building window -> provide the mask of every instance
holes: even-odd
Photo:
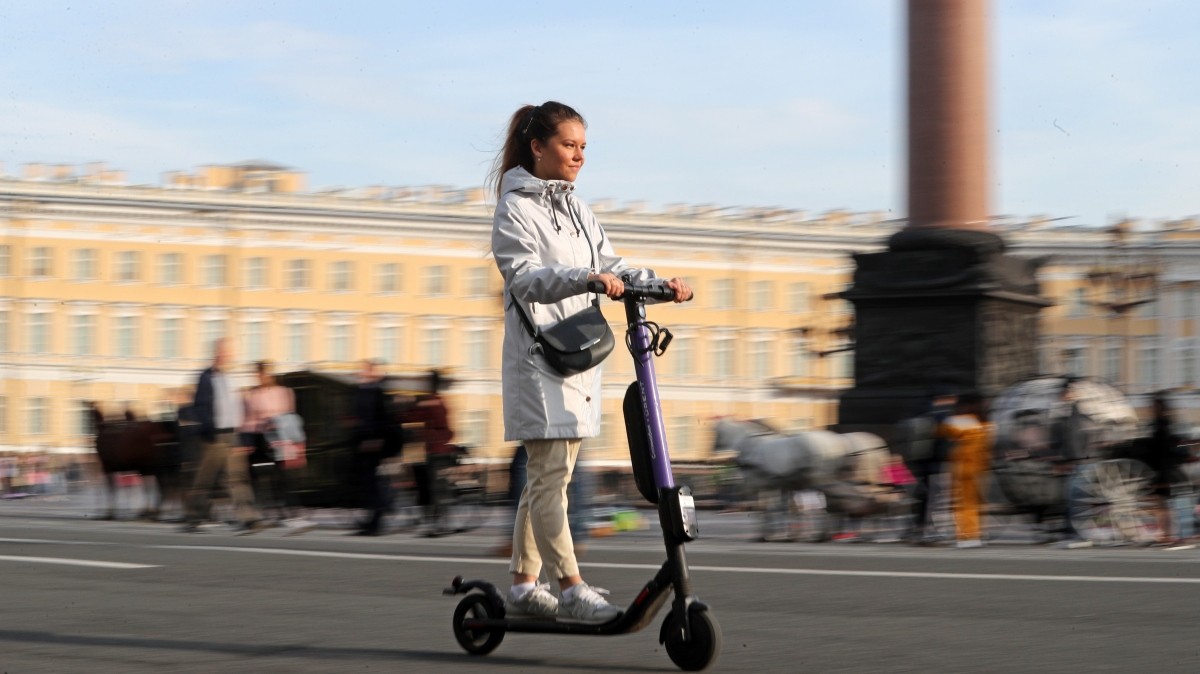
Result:
[[[810,359],[809,342],[806,337],[793,337],[789,342],[789,352],[788,357],[789,365],[788,372],[789,376],[801,378],[810,376]]]
[[[292,363],[304,363],[309,361],[311,338],[311,324],[294,322],[287,325],[287,349],[288,361]]]
[[[267,287],[267,282],[268,260],[264,257],[252,257],[245,260],[245,273],[244,286],[249,289],[262,289]]]
[[[311,260],[303,259],[288,260],[287,269],[287,288],[291,290],[305,290],[311,288],[311,273],[312,265]]]
[[[712,373],[714,377],[725,379],[735,376],[734,375],[733,340],[731,336],[723,336],[714,337],[713,344],[713,371]]]
[[[159,256],[158,278],[160,284],[169,286],[178,285],[182,282],[182,255],[179,253],[166,253]]]
[[[1159,374],[1159,349],[1154,346],[1142,347],[1139,352],[1138,375],[1139,384],[1144,387],[1151,388],[1158,387],[1160,378]]]
[[[4,245],[0,245],[0,277],[6,277],[11,275],[11,246],[6,244]]]
[[[344,292],[353,290],[354,286],[353,279],[354,266],[352,262],[348,261],[336,261],[330,266],[329,289],[336,292]]]
[[[1076,377],[1081,377],[1086,375],[1086,350],[1081,347],[1071,347],[1064,350],[1063,354],[1064,364],[1064,369],[1067,374]]]
[[[73,258],[72,269],[73,279],[77,281],[89,281],[97,279],[97,264],[98,254],[96,249],[78,249],[73,252]]]
[[[376,292],[388,294],[393,293],[397,293],[402,291],[402,265],[395,263],[382,263],[377,265],[376,270]]]
[[[29,276],[33,278],[47,278],[51,276],[53,272],[53,253],[51,248],[42,246],[32,248],[30,252],[29,267]]]
[[[488,267],[473,267],[466,270],[466,296],[478,298],[489,296],[490,292],[491,279],[496,272],[494,268]]]
[[[8,352],[11,350],[10,335],[10,312],[7,310],[0,310],[0,353]]]
[[[256,320],[242,323],[243,339],[243,348],[242,353],[246,361],[257,362],[265,359],[266,347],[266,325],[264,321]]]
[[[490,427],[490,411],[486,409],[469,410],[459,417],[459,431],[462,444],[472,447],[479,448],[488,447],[490,443],[489,433]]]
[[[695,339],[690,336],[679,335],[674,337],[665,356],[672,364],[672,373],[677,376],[686,377],[695,375]]]
[[[1189,388],[1195,388],[1197,383],[1197,366],[1195,354],[1195,339],[1186,339],[1181,342],[1178,352],[1179,354],[1179,374],[1180,380],[1179,385]]]
[[[227,283],[227,256],[221,254],[205,255],[202,260],[202,282],[205,287],[224,287]]]
[[[761,280],[750,283],[750,306],[753,311],[770,311],[774,310],[774,282],[769,280]]]
[[[123,251],[117,253],[115,265],[115,280],[119,282],[135,282],[140,280],[141,274],[140,266],[141,256],[139,252],[135,251]]]
[[[50,332],[51,314],[47,312],[39,312],[27,314],[28,340],[27,351],[33,354],[47,354],[51,351],[50,338]]]
[[[1089,304],[1087,298],[1087,290],[1084,288],[1076,288],[1071,292],[1068,313],[1069,317],[1078,318],[1087,316]]]
[[[831,355],[833,373],[833,377],[841,379],[853,379],[854,375],[854,351],[850,350],[846,350]]]
[[[114,320],[114,355],[121,357],[133,357],[138,355],[138,343],[139,319],[135,316],[117,316]]]
[[[373,341],[373,350],[372,357],[387,363],[397,363],[402,362],[400,355],[400,327],[395,325],[383,325],[375,327],[375,337]]]
[[[425,273],[424,286],[425,294],[429,296],[441,296],[447,294],[447,283],[448,273],[446,265],[434,265],[426,268]]]
[[[96,322],[96,316],[89,314],[80,314],[72,316],[72,327],[73,343],[72,354],[79,356],[95,355]]]
[[[727,310],[734,308],[736,294],[735,290],[736,286],[734,279],[725,278],[712,281],[711,305],[714,309]]]
[[[159,323],[159,357],[166,359],[172,359],[179,358],[181,354],[182,319],[177,318],[162,318]]]
[[[218,340],[224,338],[227,334],[227,321],[222,318],[208,318],[201,321],[201,332],[200,330],[201,341],[202,357],[207,357],[215,354],[215,345]]]
[[[771,373],[771,352],[772,344],[767,338],[758,338],[752,340],[749,345],[749,359],[750,377],[756,381],[761,381],[767,379]]]
[[[342,323],[329,325],[329,359],[336,362],[346,362],[352,360],[353,356],[352,349],[352,340],[353,326],[349,324]]]
[[[1158,316],[1158,302],[1156,298],[1148,297],[1144,303],[1139,305],[1135,311],[1136,315],[1141,318],[1154,318]]]
[[[789,310],[793,313],[809,313],[811,305],[811,287],[809,283],[805,282],[791,282],[788,287],[788,304]]]
[[[695,438],[696,418],[691,416],[674,416],[671,420],[671,424],[668,436],[668,445],[671,455],[679,457],[698,455]]]
[[[426,327],[423,336],[423,348],[425,364],[429,366],[443,366],[447,364],[446,359],[448,330],[442,327]]]
[[[491,348],[490,331],[485,329],[474,329],[466,332],[466,341],[467,367],[474,371],[485,370],[491,368]]]
[[[28,399],[27,407],[28,433],[31,435],[44,435],[49,433],[49,399],[45,397],[32,397]]]
[[[91,413],[86,401],[82,400],[73,400],[69,402],[68,423],[68,430],[69,434],[77,436],[83,436],[92,435],[95,431],[93,424]]]
[[[0,434],[6,434],[8,431],[8,400],[6,396],[0,395]]]
[[[1119,344],[1111,344],[1104,347],[1104,377],[1108,383],[1118,385],[1124,383],[1121,381],[1123,349]]]

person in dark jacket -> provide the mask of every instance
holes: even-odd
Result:
[[[424,477],[427,482],[428,503],[425,511],[426,526],[424,535],[435,536],[445,533],[442,526],[443,504],[448,497],[448,471],[457,464],[459,448],[451,443],[454,434],[449,422],[449,412],[441,395],[442,377],[439,371],[433,370],[428,373],[429,393],[419,397],[412,412],[413,420],[421,425],[421,436],[425,444],[425,457],[426,469]]]
[[[379,536],[382,532],[382,523],[390,501],[388,485],[378,474],[379,465],[387,455],[390,418],[389,420],[387,394],[383,387],[383,376],[376,361],[368,359],[363,361],[354,398],[353,441],[355,448],[351,474],[352,486],[362,500],[362,504],[367,511],[367,517],[360,522],[355,535],[368,536]]]
[[[248,449],[240,446],[237,431],[243,420],[243,404],[229,377],[230,355],[228,341],[223,338],[215,341],[213,364],[200,374],[191,411],[198,426],[200,445],[200,455],[185,508],[185,532],[198,532],[200,522],[208,516],[210,494],[223,474],[239,523],[238,528],[241,533],[254,533],[265,526],[255,505],[250,485],[246,455]]]
[[[1152,407],[1151,434],[1146,445],[1146,450],[1143,459],[1154,473],[1153,492],[1156,498],[1156,507],[1160,531],[1158,543],[1163,544],[1178,544],[1184,542],[1176,539],[1172,525],[1170,503],[1174,486],[1180,484],[1186,483],[1187,479],[1182,470],[1187,457],[1179,438],[1172,429],[1173,420],[1166,393],[1160,392],[1154,396]]]
[[[938,435],[937,428],[953,415],[958,397],[948,389],[937,389],[917,418],[924,423],[913,426],[922,429],[925,437],[913,439],[912,444],[925,443],[928,447],[917,456],[909,457],[908,466],[915,480],[910,525],[903,538],[912,543],[923,545],[935,542],[930,529],[938,481],[947,461],[951,444],[949,440]]]

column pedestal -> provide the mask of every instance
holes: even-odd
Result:
[[[975,391],[990,399],[1007,386],[1037,373],[1038,311],[1052,303],[1039,296],[1036,270],[1045,260],[1006,255],[1002,238],[988,231],[924,228],[908,228],[892,236],[887,252],[854,255],[856,269],[852,288],[841,295],[855,305],[855,386],[840,399],[838,432],[866,431],[889,437],[895,422],[913,415],[936,390]]]

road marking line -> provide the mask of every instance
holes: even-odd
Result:
[[[106,543],[87,541],[75,541],[48,539],[14,538],[0,538],[0,542],[15,543],[53,544],[68,545],[108,545]]]
[[[0,561],[6,561],[51,564],[116,569],[131,569],[156,568],[161,565],[153,565],[76,559],[47,557],[35,557],[0,555]]]
[[[727,573],[896,578],[969,580],[1001,580],[1018,581],[1159,584],[1200,584],[1200,578],[1183,578],[1009,574],[843,570],[788,568],[709,566],[689,566],[692,571]],[[264,554],[385,561],[435,562],[439,563],[509,565],[509,560],[475,558],[361,553],[225,546],[160,545],[151,547],[163,549],[212,550]],[[623,563],[585,562],[580,567],[593,568],[645,570],[658,570],[660,565]]]

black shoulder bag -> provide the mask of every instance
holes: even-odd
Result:
[[[594,298],[591,306],[580,312],[565,318],[554,325],[539,332],[521,305],[514,297],[512,301],[524,326],[534,340],[547,363],[562,376],[571,376],[584,372],[600,364],[611,352],[615,345],[615,339],[607,321],[601,311],[598,299]],[[595,251],[585,227],[581,222],[580,226],[591,250],[593,265],[595,270]]]

